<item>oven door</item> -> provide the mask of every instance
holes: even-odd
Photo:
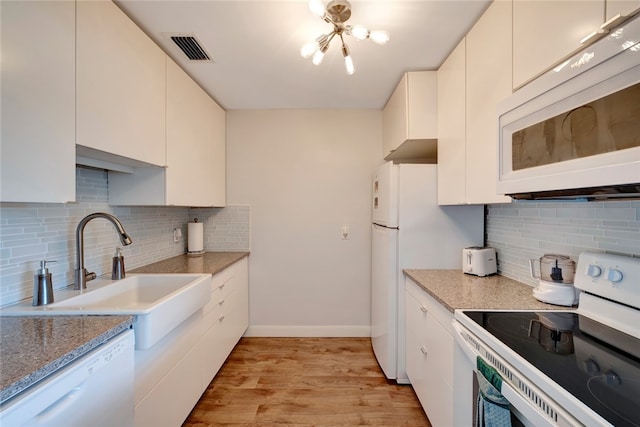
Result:
[[[498,163],[499,169],[497,188],[499,193],[511,195],[517,198],[537,198],[527,193],[544,193],[560,194],[560,190],[573,190],[577,196],[585,193],[574,190],[589,188],[593,192],[600,191],[602,187],[625,188],[616,198],[632,192],[640,181],[640,107],[637,101],[640,91],[640,43],[640,18],[636,18],[573,57],[563,67],[550,71],[515,93],[498,107],[499,137]]]
[[[455,342],[454,367],[454,388],[456,396],[454,412],[455,416],[454,422],[456,426],[465,426],[476,425],[476,404],[478,396],[478,385],[475,377],[476,365],[476,360],[478,356],[501,373],[503,378],[501,393],[510,403],[511,418],[513,426],[523,425],[528,427],[549,426],[575,426],[581,424],[541,392],[535,385],[530,383],[483,343],[470,331],[460,323],[454,320],[453,325]]]

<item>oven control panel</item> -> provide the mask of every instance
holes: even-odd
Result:
[[[640,293],[638,285],[640,281],[640,258],[602,253],[582,252],[579,257],[575,278],[575,287],[587,292],[640,309]]]

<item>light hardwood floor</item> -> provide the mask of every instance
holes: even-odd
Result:
[[[242,338],[187,419],[182,427],[227,426],[239,427],[246,426],[318,426],[431,426],[411,386],[395,384],[386,380],[375,359],[369,338]]]

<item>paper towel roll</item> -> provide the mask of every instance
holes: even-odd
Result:
[[[203,233],[204,235],[203,223],[199,222],[188,222],[188,253],[201,253],[204,251],[204,247],[203,240],[204,240]]]

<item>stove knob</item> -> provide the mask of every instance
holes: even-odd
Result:
[[[596,265],[591,264],[587,266],[587,269],[586,274],[590,277],[599,277],[602,273],[602,268],[597,265]]]
[[[588,359],[583,362],[585,371],[590,375],[595,375],[599,373],[600,373],[600,368],[596,361],[592,359]]]
[[[614,283],[618,283],[622,281],[623,277],[623,273],[619,270],[615,269],[609,269],[607,272],[607,280]]]
[[[611,386],[617,386],[621,385],[621,379],[619,375],[612,370],[607,370],[609,371],[605,372],[606,383]]]

